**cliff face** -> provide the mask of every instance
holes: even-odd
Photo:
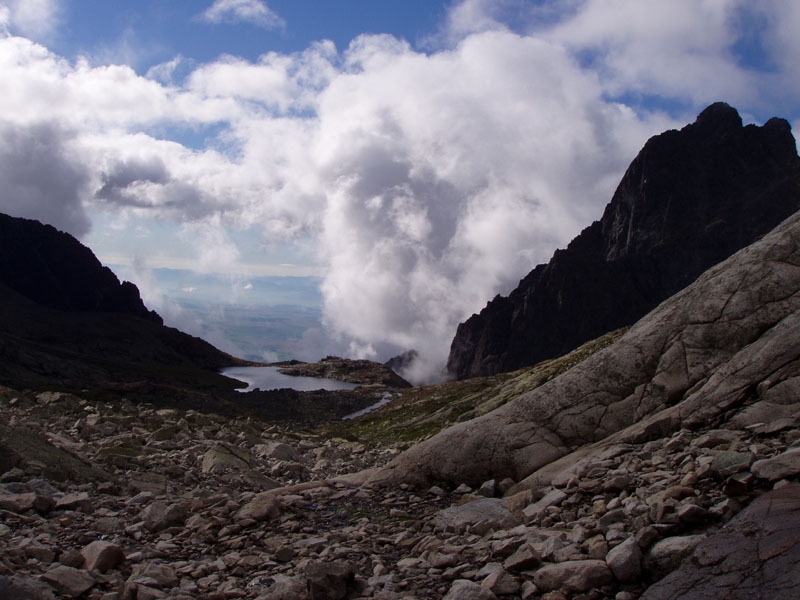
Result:
[[[145,308],[135,285],[129,282],[120,283],[111,270],[101,264],[92,251],[68,234],[33,220],[11,217],[0,213],[0,282],[36,303],[55,309],[72,312],[87,312],[120,313],[138,317],[160,324],[164,323],[158,314]]]
[[[57,384],[63,389],[79,389],[110,382],[150,381],[197,387],[212,386],[232,387],[231,382],[212,371],[241,362],[204,341],[163,325],[160,315],[145,308],[135,284],[120,282],[108,268],[102,266],[91,250],[69,235],[35,221],[0,215],[0,384],[19,385],[36,389]]]
[[[563,250],[556,251],[549,264],[537,266],[508,297],[497,296],[481,312],[459,325],[451,347],[447,370],[458,379],[509,371],[564,354],[586,341],[623,326],[631,325],[655,306],[695,280],[704,271],[771,230],[800,207],[800,163],[789,123],[775,117],[762,126],[744,126],[736,110],[721,102],[705,109],[693,124],[651,138],[630,165],[601,219],[588,227]]]

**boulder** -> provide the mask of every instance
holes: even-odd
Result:
[[[49,570],[43,575],[43,579],[56,589],[62,597],[71,598],[77,598],[92,588],[95,584],[95,580],[90,574],[85,571],[62,565],[57,565]]]
[[[428,487],[434,480],[476,485],[491,478],[512,477],[522,488],[548,485],[548,478],[564,472],[571,463],[554,463],[584,445],[586,450],[575,459],[622,442],[635,443],[667,435],[679,429],[701,427],[734,407],[752,399],[759,384],[769,379],[773,386],[800,374],[800,346],[795,341],[800,322],[800,250],[796,241],[800,235],[800,213],[791,217],[765,237],[703,274],[696,282],[657,307],[611,346],[599,351],[560,376],[478,418],[457,424],[402,453],[370,479],[372,484],[395,485],[405,482]],[[533,475],[548,466],[548,473]]]
[[[759,460],[752,464],[751,471],[758,478],[772,481],[795,476],[800,473],[800,448],[792,448],[777,456],[767,459]]]
[[[518,519],[511,513],[503,499],[487,498],[483,498],[458,506],[453,506],[438,512],[433,521],[434,525],[446,530],[463,531],[467,528],[480,535],[494,529],[507,529],[519,524]]]
[[[460,579],[454,581],[443,600],[497,600],[497,596],[493,593],[480,585],[468,580]]]
[[[540,591],[547,592],[555,590],[564,591],[570,593],[576,593],[585,592],[593,588],[600,587],[609,583],[614,579],[611,571],[603,560],[589,560],[572,560],[543,566],[534,573],[534,582]]]
[[[81,550],[81,554],[85,562],[85,568],[90,571],[96,571],[104,573],[125,561],[125,556],[121,547],[108,541],[100,540],[95,540]]]
[[[708,600],[748,600],[752,598],[792,599],[797,597],[797,591],[800,587],[800,540],[796,534],[800,529],[800,485],[793,484],[762,495],[720,530],[699,543],[688,560],[677,569],[650,587],[642,596],[642,600],[691,600],[697,598]]]

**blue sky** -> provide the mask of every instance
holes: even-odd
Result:
[[[0,211],[48,222],[80,238],[106,263],[124,266],[151,307],[161,311],[170,299],[153,273],[165,268],[188,270],[230,283],[213,287],[221,302],[242,303],[249,279],[266,276],[318,277],[326,352],[383,359],[412,347],[420,351],[433,370],[444,362],[456,325],[498,293],[508,293],[525,274],[601,214],[623,172],[649,136],[691,122],[706,105],[721,99],[738,108],[745,122],[761,123],[777,115],[800,127],[800,3],[790,0],[457,0],[447,2],[378,0],[220,0],[112,2],[95,0],[0,0]]]

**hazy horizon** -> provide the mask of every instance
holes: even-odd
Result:
[[[722,100],[737,108],[747,124],[779,116],[800,128],[800,81],[795,74],[800,52],[800,3],[778,0],[755,3],[738,0],[404,0],[223,0],[111,3],[100,0],[0,0],[0,172],[6,185],[0,191],[0,211],[41,220],[77,236],[105,263],[124,267],[150,301],[170,306],[157,269],[187,270],[226,281],[192,318],[211,336],[239,324],[208,321],[236,313],[248,295],[236,286],[253,278],[294,276],[318,278],[319,322],[310,323],[306,342],[342,355],[378,359],[416,348],[427,366],[418,376],[441,373],[456,326],[498,293],[507,293],[535,265],[543,262],[601,214],[628,164],[651,135],[690,123],[706,105]]]

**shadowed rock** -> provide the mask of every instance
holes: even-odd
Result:
[[[693,124],[651,138],[630,165],[601,219],[587,228],[563,250],[557,250],[548,264],[537,266],[508,297],[497,296],[483,310],[460,325],[451,346],[447,370],[458,379],[510,371],[564,354],[587,341],[636,321],[662,301],[694,281],[702,272],[759,238],[800,208],[800,162],[789,124],[783,119],[772,118],[763,126],[744,126],[736,110],[721,102],[705,109]]]
[[[741,600],[755,598],[769,598],[777,600],[795,599],[800,585],[800,538],[796,535],[800,528],[800,485],[795,484],[767,493],[756,500],[745,510],[723,527],[721,531],[700,543],[691,556],[680,568],[649,588],[642,597],[643,600]]]

